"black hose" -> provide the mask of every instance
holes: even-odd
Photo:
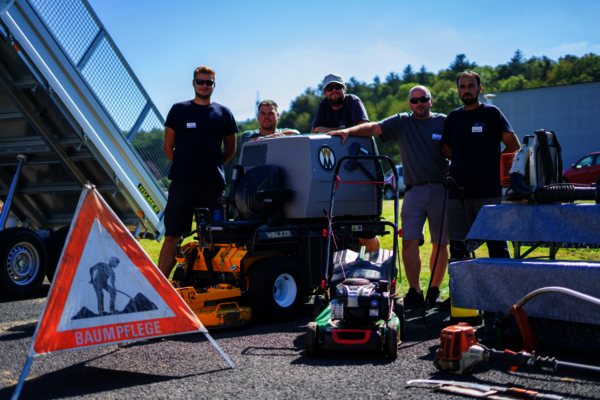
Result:
[[[578,200],[585,200],[598,201],[597,188],[592,185],[583,185],[567,183],[561,183],[535,188],[535,189],[524,184],[522,175],[514,172],[511,176],[511,188],[512,190],[511,197],[527,199],[534,203],[545,204],[550,204],[573,203]]]
[[[433,267],[431,273],[426,295],[425,300],[423,307],[422,319],[425,326],[430,329],[433,329],[445,327],[452,325],[451,322],[444,323],[439,325],[431,326],[427,324],[426,318],[427,302],[429,298],[431,285],[434,278],[440,251],[441,247],[441,242],[443,235],[443,231],[445,215],[448,190],[448,182],[452,179],[448,176],[445,183],[444,198],[442,212],[442,222],[440,228],[440,233],[438,239],[438,247],[437,249]]]

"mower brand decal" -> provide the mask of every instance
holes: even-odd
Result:
[[[288,237],[292,237],[292,235],[290,231],[275,231],[273,232],[266,232],[266,234],[269,239],[280,238]]]
[[[320,165],[324,170],[329,172],[333,171],[336,165],[336,157],[334,152],[332,148],[327,145],[322,145],[318,151],[317,157]]]
[[[37,326],[29,353],[30,357],[41,354],[135,340],[193,332],[207,332],[204,327],[182,299],[161,273],[128,230],[108,206],[96,190],[86,186],[83,190],[43,313]]]
[[[154,201],[141,183],[138,186],[138,188],[150,206],[155,212],[157,215],[160,211],[160,210]]]
[[[362,229],[362,225],[352,225],[352,231],[355,232],[360,232],[364,229]]]

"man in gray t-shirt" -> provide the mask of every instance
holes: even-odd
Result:
[[[424,298],[420,286],[421,259],[418,247],[424,242],[424,221],[428,218],[433,249],[430,259],[430,269],[433,269],[436,253],[440,244],[438,263],[429,296],[429,305],[447,309],[450,305],[442,301],[439,295],[439,289],[444,277],[448,261],[448,230],[447,213],[443,214],[444,178],[448,171],[448,162],[442,154],[442,137],[446,115],[430,112],[433,102],[429,90],[423,86],[415,86],[409,93],[409,103],[412,113],[397,114],[377,123],[371,123],[328,133],[333,136],[342,136],[342,144],[350,136],[381,136],[382,141],[394,140],[398,143],[403,163],[404,181],[407,186],[401,213],[402,235],[402,255],[407,279],[411,288],[403,300],[406,309],[424,305]],[[440,238],[440,230],[443,221],[443,231]]]

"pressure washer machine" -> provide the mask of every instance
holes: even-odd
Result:
[[[396,262],[398,255],[398,193],[396,193],[394,203],[395,219],[394,223],[387,221],[340,221],[332,222],[334,199],[339,183],[354,183],[341,181],[337,176],[339,169],[346,162],[350,163],[360,160],[375,159],[390,162],[397,182],[397,173],[392,160],[384,156],[347,156],[340,159],[335,170],[336,181],[332,184],[329,211],[323,210],[329,221],[327,232],[327,254],[333,254],[333,257],[326,257],[329,261],[326,275],[322,285],[323,293],[314,303],[316,319],[308,324],[306,336],[306,348],[308,357],[316,357],[322,349],[335,350],[383,350],[388,357],[396,359],[398,355],[398,344],[403,337],[404,325],[404,313],[402,302],[395,302],[396,277],[397,273]],[[383,224],[390,228],[393,235],[393,251],[379,250],[365,255],[364,246],[359,254],[348,250],[332,252],[333,246],[337,246],[334,230],[339,225],[351,225],[354,231],[374,223]]]

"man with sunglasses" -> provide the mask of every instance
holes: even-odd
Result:
[[[402,239],[402,256],[407,279],[410,287],[404,299],[404,305],[407,309],[424,306],[424,298],[420,285],[421,259],[419,249],[424,240],[424,223],[428,220],[433,248],[430,257],[430,269],[432,269],[439,246],[438,262],[429,295],[429,305],[442,309],[449,309],[449,304],[441,299],[439,289],[442,283],[448,263],[448,231],[447,214],[443,213],[444,187],[444,177],[448,171],[448,162],[442,155],[442,138],[446,115],[431,112],[433,101],[429,90],[423,86],[415,86],[410,90],[408,103],[412,113],[399,113],[377,123],[371,123],[329,133],[329,135],[342,137],[343,144],[349,136],[380,136],[382,141],[397,141],[400,150],[406,187],[401,213]],[[443,230],[440,237],[441,222],[443,221]]]
[[[165,229],[165,239],[160,253],[158,268],[168,278],[175,264],[175,245],[182,234],[191,231],[194,209],[200,207],[214,211],[218,206],[217,199],[224,194],[225,183],[224,166],[234,155],[236,150],[236,135],[238,128],[230,109],[210,100],[215,87],[215,71],[208,67],[200,66],[194,72],[193,86],[195,93],[195,99],[175,104],[169,112],[165,124],[164,152],[172,164],[169,177],[172,181],[169,188],[169,195],[164,217]]]
[[[368,118],[367,113],[360,99],[354,95],[347,95],[344,80],[339,74],[329,74],[324,78],[323,85],[323,90],[326,97],[321,101],[316,115],[312,123],[312,133],[324,133],[342,128],[348,128],[368,122]]]
[[[445,156],[452,161],[449,173],[459,186],[464,188],[465,205],[468,217],[465,216],[463,205],[454,193],[449,192],[448,212],[451,243],[450,248],[452,259],[469,257],[469,253],[464,243],[467,235],[479,212],[484,205],[494,205],[501,204],[502,190],[500,180],[500,165],[501,153],[511,153],[520,149],[520,143],[511,126],[501,111],[497,107],[479,102],[479,95],[482,89],[480,75],[471,71],[465,71],[457,77],[457,91],[464,106],[450,112],[446,120],[442,149]],[[490,258],[511,258],[507,241],[487,241]],[[501,152],[501,142],[506,148]]]
[[[273,100],[263,100],[258,105],[258,113],[257,117],[259,124],[259,129],[246,131],[242,134],[241,139],[242,144],[252,141],[281,136],[299,134],[299,131],[292,129],[285,128],[283,129],[277,128],[277,124],[279,117],[278,106]]]

